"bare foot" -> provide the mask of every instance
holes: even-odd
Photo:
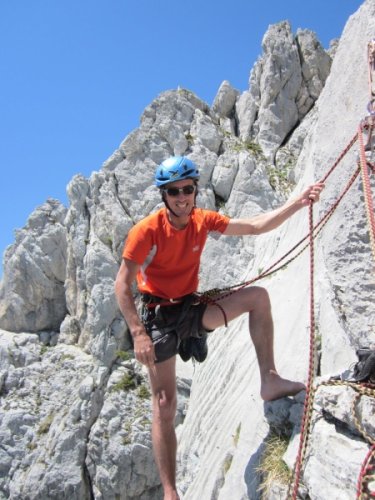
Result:
[[[305,385],[302,383],[289,380],[282,378],[278,373],[271,369],[263,378],[261,384],[261,389],[260,393],[263,400],[266,401],[270,401],[281,398],[287,396],[294,396],[299,392],[306,389]]]

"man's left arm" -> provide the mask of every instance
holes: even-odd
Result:
[[[323,183],[319,182],[308,187],[297,197],[287,201],[285,204],[275,210],[246,219],[231,219],[223,235],[258,235],[275,229],[300,209],[309,205],[310,201],[315,202],[319,200],[320,194],[324,187]]]

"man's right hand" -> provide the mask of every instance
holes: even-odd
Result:
[[[151,339],[145,331],[144,333],[136,334],[133,338],[134,342],[134,350],[136,359],[143,364],[148,367],[154,366],[155,360],[155,353],[153,344]]]
[[[151,339],[148,335],[139,317],[136,309],[132,292],[132,285],[140,268],[140,265],[127,259],[123,259],[118,273],[116,278],[115,287],[115,291],[118,303],[133,338],[135,356],[138,361],[150,368],[154,367],[155,357],[154,347]]]

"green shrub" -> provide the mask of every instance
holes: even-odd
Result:
[[[138,396],[143,399],[149,399],[151,394],[150,393],[150,392],[146,385],[143,384],[139,386],[138,391]]]
[[[115,384],[114,383],[113,390],[116,391],[126,391],[137,388],[136,387],[136,381],[134,377],[134,374],[129,373],[125,373],[119,381]]]
[[[119,350],[116,351],[116,356],[122,360],[123,361],[127,361],[131,359],[132,358],[131,354],[127,351]]]
[[[37,434],[40,435],[48,433],[49,430],[54,418],[54,414],[50,414],[41,422],[37,431]]]

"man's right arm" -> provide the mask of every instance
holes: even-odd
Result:
[[[145,328],[138,315],[135,304],[132,291],[132,285],[135,279],[140,266],[136,263],[127,259],[123,259],[115,281],[115,292],[119,307],[127,323],[134,342],[134,348],[136,359],[147,366],[153,365],[155,360],[154,348],[151,340],[145,329]]]

